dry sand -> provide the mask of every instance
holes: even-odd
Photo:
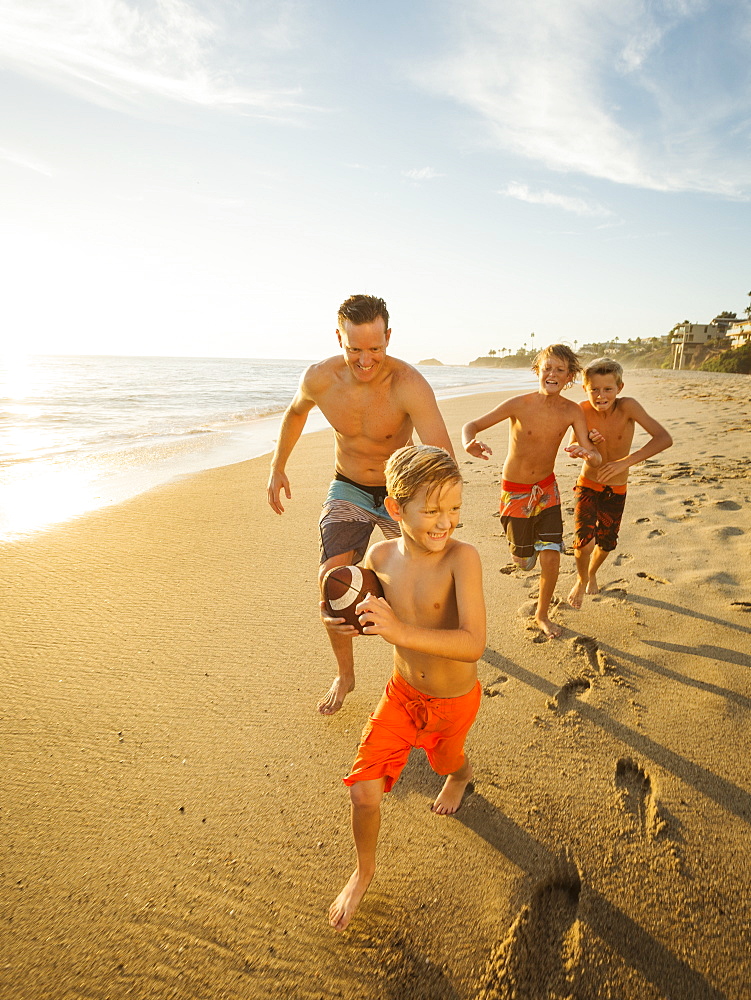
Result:
[[[2,755],[0,814],[0,996],[5,1000],[76,998],[387,998],[393,1000],[584,998],[700,1000],[751,996],[751,765],[751,518],[751,378],[698,373],[638,372],[627,376],[627,387],[674,436],[675,447],[634,470],[619,546],[599,574],[604,591],[576,611],[562,603],[553,610],[563,638],[544,642],[528,620],[538,576],[512,569],[496,513],[506,429],[492,430],[493,462],[460,458],[466,481],[462,535],[482,552],[489,614],[488,649],[478,668],[486,696],[468,742],[477,786],[455,818],[436,818],[428,808],[441,783],[417,751],[384,807],[379,873],[348,931],[338,935],[327,926],[325,911],[353,868],[345,775],[362,727],[391,670],[391,649],[375,636],[357,640],[358,686],[338,715],[323,719],[314,709],[334,673],[316,602],[317,514],[332,470],[331,432],[303,437],[288,466],[294,495],[280,519],[265,504],[266,458],[209,471],[1,549]],[[499,398],[473,396],[442,403],[452,433]],[[568,534],[577,464],[561,454],[558,467]],[[563,600],[573,581],[573,557],[566,556],[556,593]]]

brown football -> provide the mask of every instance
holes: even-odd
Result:
[[[328,615],[333,618],[344,618],[347,624],[353,625],[362,635],[362,626],[355,611],[356,606],[370,594],[379,597],[383,597],[383,590],[377,575],[371,570],[353,565],[333,567],[326,574],[323,580],[323,593]]]

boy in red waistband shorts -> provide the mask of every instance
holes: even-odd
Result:
[[[567,431],[572,428],[578,441],[587,441],[587,427],[583,412],[577,404],[561,395],[563,389],[571,386],[581,368],[577,357],[568,346],[558,344],[544,348],[534,359],[532,370],[538,375],[539,387],[537,391],[507,399],[490,412],[466,424],[462,431],[464,448],[471,455],[486,460],[493,450],[476,438],[477,433],[505,419],[510,420],[508,453],[503,467],[500,512],[514,562],[526,570],[534,568],[539,554],[540,564],[540,586],[535,621],[546,636],[553,639],[561,634],[561,628],[550,620],[549,611],[558,576],[563,539],[560,497],[554,473],[554,466],[559,447]],[[600,464],[600,453],[591,445],[570,444],[565,450],[574,457],[585,458],[593,468]]]
[[[575,488],[576,494],[574,551],[576,559],[577,581],[568,595],[568,603],[575,608],[581,608],[584,594],[599,594],[596,574],[609,552],[615,549],[625,501],[629,467],[672,446],[672,437],[635,399],[627,397],[618,398],[623,388],[623,369],[619,363],[607,358],[600,358],[587,365],[583,374],[583,386],[588,398],[580,404],[587,423],[589,441],[596,444],[602,456],[602,464],[596,469],[585,460]],[[630,454],[636,423],[650,435],[650,440],[642,447]],[[572,443],[579,438],[575,430],[572,434]]]
[[[447,778],[431,809],[440,816],[456,813],[473,772],[463,748],[481,701],[476,662],[485,649],[485,612],[479,554],[473,546],[451,537],[458,523],[462,497],[462,477],[454,459],[440,447],[403,446],[386,461],[387,511],[401,525],[401,538],[376,543],[366,553],[363,565],[375,571],[383,585],[384,598],[369,597],[357,607],[366,634],[380,635],[393,646],[394,672],[378,705],[366,724],[355,762],[344,782],[350,789],[352,825],[358,866],[329,909],[329,923],[339,932],[347,927],[374,876],[381,800],[397,780],[414,746],[424,749],[434,770]],[[323,619],[328,628],[355,636],[356,630],[339,619]]]

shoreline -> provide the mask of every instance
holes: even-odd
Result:
[[[150,490],[201,472],[273,453],[283,410],[266,414],[227,430],[185,435],[85,456],[74,463],[48,462],[32,466],[25,462],[5,470],[6,480],[0,505],[0,544],[14,541],[65,523],[70,520],[120,503]],[[435,391],[438,401],[469,395],[512,391],[490,383],[461,385]],[[310,414],[304,431],[305,435],[330,429],[323,415],[315,408]]]

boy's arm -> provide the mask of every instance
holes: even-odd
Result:
[[[485,607],[482,586],[482,571],[478,551],[469,545],[462,545],[455,550],[454,581],[458,614],[458,626],[454,629],[430,629],[400,621],[384,598],[368,598],[357,607],[358,613],[366,612],[372,623],[364,627],[365,634],[378,634],[391,644],[428,655],[467,662],[474,662],[481,657],[485,649],[486,635]]]
[[[605,484],[617,477],[632,466],[670,447],[673,443],[672,438],[665,428],[650,416],[646,412],[642,406],[634,399],[621,401],[628,404],[627,415],[642,427],[652,437],[645,445],[623,458],[601,466],[598,473],[598,481]]]
[[[514,398],[506,400],[484,415],[468,422],[462,427],[462,441],[465,451],[474,456],[486,460],[492,453],[492,449],[482,442],[476,439],[477,433],[503,420],[508,418],[512,415]]]
[[[570,444],[564,450],[573,457],[585,459],[590,466],[597,467],[602,464],[602,457],[598,450],[590,443],[588,447],[584,447],[581,442],[589,442],[588,430],[584,412],[579,405],[574,404],[578,412],[574,414],[571,425],[572,431]]]

